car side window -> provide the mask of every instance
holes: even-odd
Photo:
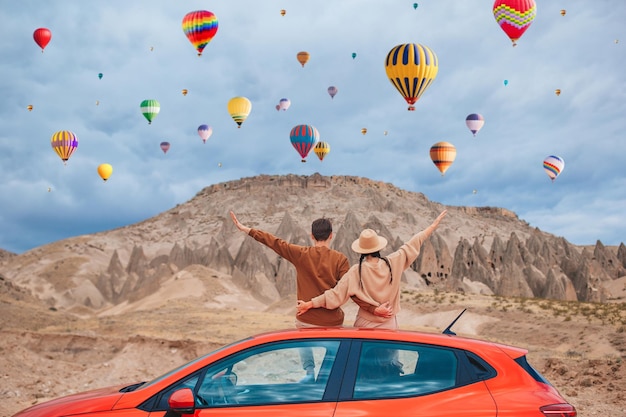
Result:
[[[265,345],[239,353],[208,368],[196,391],[198,408],[248,405],[284,404],[317,401],[322,400],[328,380],[339,347],[340,341],[294,341]]]
[[[362,342],[353,396],[356,399],[374,399],[408,397],[422,395],[453,388],[457,385],[458,360],[454,350],[424,345],[395,342],[376,342]]]

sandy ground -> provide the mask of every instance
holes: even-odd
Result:
[[[154,295],[136,304],[120,306],[98,315],[82,312],[55,311],[6,294],[0,294],[0,313],[3,318],[0,330],[0,399],[0,416],[9,416],[30,405],[63,395],[115,384],[148,380],[217,347],[257,332],[292,327],[295,310],[295,298],[267,307],[255,301],[250,295],[239,292],[225,277],[205,281],[189,275],[178,276],[177,290],[171,285],[164,285],[164,293]],[[625,416],[626,409],[626,303],[603,305],[517,299],[487,296],[438,293],[407,288],[402,295],[403,311],[398,315],[401,328],[440,333],[465,307],[466,312],[453,328],[459,335],[501,342],[529,349],[529,361],[555,385],[566,399],[577,407],[580,416]],[[356,310],[351,302],[346,308],[346,325],[351,326]]]

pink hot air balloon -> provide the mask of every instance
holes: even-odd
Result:
[[[212,135],[213,130],[211,126],[204,124],[203,124],[198,127],[198,133],[204,143],[206,143],[207,139]]]
[[[337,87],[333,86],[329,86],[327,90],[329,95],[331,96],[331,100],[336,95],[338,91]]]
[[[165,141],[160,143],[160,147],[164,154],[168,151],[170,147],[170,143]]]

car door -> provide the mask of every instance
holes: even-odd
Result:
[[[360,344],[354,343],[348,360],[348,364],[337,407],[334,417],[350,417],[354,416],[367,417],[389,416],[400,417],[457,417],[461,414],[465,417],[483,417],[496,416],[496,405],[483,381],[472,382],[463,369],[464,357],[463,352],[443,347],[413,343],[378,341],[364,341]]]
[[[339,386],[330,382],[337,379],[334,375],[342,372],[349,351],[349,342],[342,342],[338,340],[323,340],[303,339],[292,341],[271,343],[239,352],[210,366],[178,384],[182,388],[192,388],[195,398],[195,417],[251,416],[292,417],[331,417],[335,409]],[[313,365],[313,375],[307,375],[305,368]],[[179,387],[171,387],[168,391],[174,392]]]

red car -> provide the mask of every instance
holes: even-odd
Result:
[[[500,344],[460,337],[449,331],[439,334],[404,331],[344,328],[277,331],[254,336],[229,345],[194,360],[152,381],[102,389],[68,396],[33,406],[18,413],[14,417],[177,417],[181,416],[354,417],[394,416],[403,417],[429,416],[434,417],[544,416],[575,417],[578,412],[526,360],[526,350]]]

